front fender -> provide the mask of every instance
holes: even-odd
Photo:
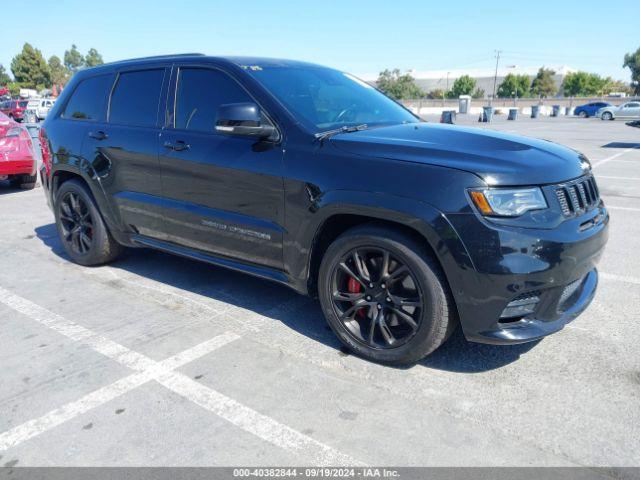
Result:
[[[288,269],[295,289],[307,292],[313,248],[317,245],[323,227],[329,219],[336,215],[355,215],[369,217],[373,220],[381,220],[397,223],[413,229],[423,237],[435,254],[448,280],[455,298],[463,283],[461,277],[466,270],[474,268],[471,258],[454,228],[440,211],[429,204],[414,199],[381,193],[340,190],[335,190],[324,193],[312,203],[310,209],[313,213],[296,228],[296,243],[288,242],[298,248],[285,248],[285,265]],[[310,246],[307,250],[302,246]]]

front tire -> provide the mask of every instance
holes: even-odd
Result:
[[[81,181],[73,179],[62,184],[57,193],[54,205],[55,218],[59,237],[67,253],[75,263],[87,266],[103,264],[114,260],[122,252],[123,247],[115,241],[109,232],[101,216],[90,191]]]
[[[319,275],[319,297],[327,321],[340,340],[356,354],[377,362],[394,365],[414,363],[436,350],[448,337],[458,323],[448,285],[440,266],[427,250],[410,236],[392,229],[371,225],[363,225],[347,231],[331,244],[323,258]]]

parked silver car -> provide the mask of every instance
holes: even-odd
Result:
[[[603,120],[613,120],[617,118],[640,118],[640,102],[636,101],[628,102],[619,106],[610,106],[599,109],[596,114],[599,117]]]

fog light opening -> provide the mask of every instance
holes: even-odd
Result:
[[[518,321],[525,317],[534,313],[537,305],[541,299],[536,295],[530,295],[525,297],[520,297],[510,302],[503,311],[500,316],[500,321],[504,323],[510,323]]]

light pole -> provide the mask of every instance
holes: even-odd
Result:
[[[512,95],[514,95],[514,107],[518,106],[517,105],[518,85],[518,80],[514,73],[515,85],[515,92],[512,92]],[[506,67],[510,69],[516,69],[517,67],[517,65],[510,65]]]

